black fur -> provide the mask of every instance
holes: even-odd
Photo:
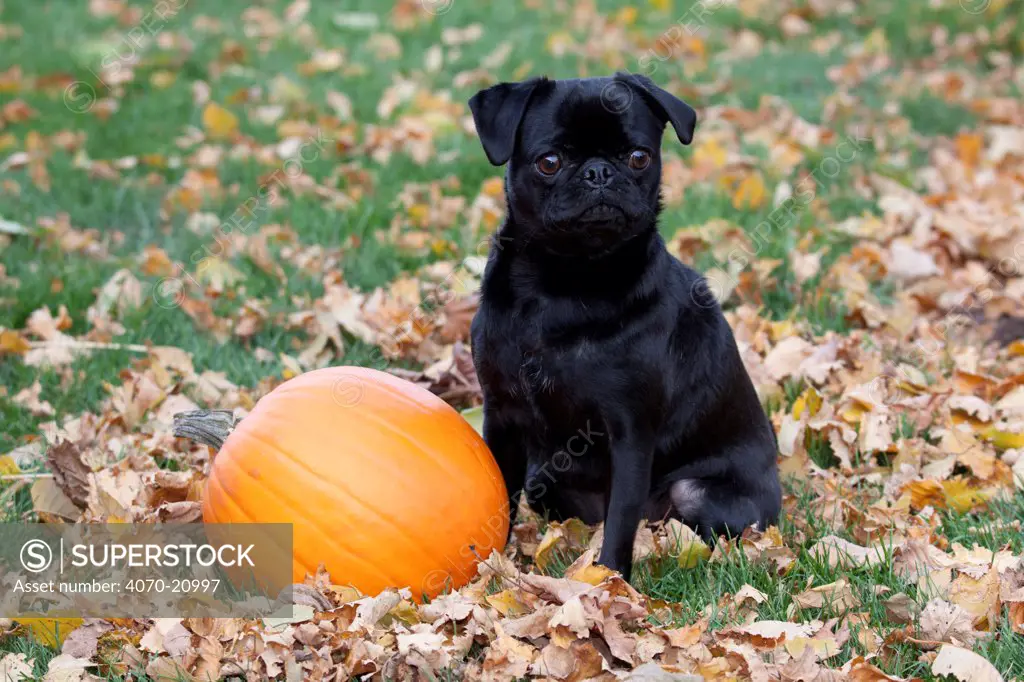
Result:
[[[555,81],[543,79],[493,86],[469,102],[485,152],[495,165],[507,162],[508,215],[492,246],[482,286],[482,304],[472,324],[473,356],[484,394],[484,436],[500,466],[514,503],[524,489],[531,506],[557,519],[577,517],[588,523],[606,522],[600,562],[629,577],[634,536],[640,520],[677,516],[710,539],[721,533],[737,535],[753,522],[763,527],[776,521],[781,505],[774,434],[742,364],[731,330],[698,274],[669,255],[657,230],[661,167],[659,148],[666,122],[688,144],[697,118],[692,108],[641,76]],[[562,167],[551,178],[538,171],[535,160],[550,153],[559,153]],[[650,166],[640,171],[627,165],[632,151],[639,149],[651,153]]]

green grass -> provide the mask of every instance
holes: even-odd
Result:
[[[793,538],[798,530],[794,522],[798,520],[806,535],[801,544],[793,548],[798,557],[786,574],[780,575],[769,561],[750,561],[742,552],[732,552],[725,561],[703,562],[692,568],[682,568],[671,555],[642,560],[634,568],[633,584],[652,598],[672,603],[675,621],[662,624],[682,626],[710,613],[710,627],[715,630],[738,622],[719,606],[725,595],[735,595],[745,584],[754,587],[767,597],[757,610],[760,619],[793,620],[794,596],[807,589],[846,579],[859,605],[852,611],[868,613],[872,629],[881,636],[904,625],[890,620],[883,602],[891,595],[902,592],[914,601],[917,609],[923,608],[929,598],[920,595],[916,581],[909,581],[893,573],[890,552],[887,561],[874,566],[848,569],[828,566],[827,562],[813,557],[807,551],[823,536],[836,534],[826,520],[806,511],[800,519],[783,517],[780,528],[784,537]],[[1024,517],[1024,493],[1005,502],[993,503],[986,514],[960,514],[944,511],[940,531],[952,541],[996,551],[1007,549],[1019,554],[1024,548],[1022,537],[1009,524]],[[980,645],[979,650],[1009,679],[1024,675],[1024,637],[1005,628],[996,632],[991,640]],[[910,646],[899,645],[884,663],[875,663],[894,676],[931,678],[929,665],[918,660],[920,651]],[[545,572],[560,577],[580,552],[556,552]],[[795,509],[807,509],[814,496],[807,486],[790,480],[785,487],[796,498]],[[827,604],[820,609],[801,609],[796,620],[826,619],[841,616],[842,612]],[[853,637],[835,660],[847,660],[854,656],[868,654]],[[856,543],[855,538],[841,531],[839,537]],[[880,594],[879,585],[888,589]]]
[[[273,320],[322,295],[322,272],[303,271],[283,261],[284,283],[264,273],[243,254],[229,260],[244,278],[229,297],[214,302],[216,312],[230,314],[240,299],[260,299],[273,317],[251,340],[220,343],[179,309],[160,307],[150,294],[160,278],[143,275],[137,266],[144,247],[157,246],[188,269],[211,240],[187,230],[184,213],[163,214],[163,197],[184,178],[195,149],[181,149],[176,140],[203,122],[192,92],[197,80],[209,86],[210,98],[238,115],[241,132],[261,146],[279,141],[277,126],[250,120],[251,109],[283,86],[293,89],[281,120],[303,120],[319,127],[329,113],[327,92],[340,91],[350,97],[359,141],[369,125],[392,126],[405,109],[382,121],[376,111],[382,94],[400,78],[409,78],[428,91],[449,90],[453,101],[464,102],[479,85],[453,86],[454,75],[474,69],[504,41],[510,56],[491,72],[501,80],[533,73],[565,78],[624,69],[638,72],[641,55],[594,51],[555,56],[546,47],[550,35],[567,33],[583,46],[599,44],[602,37],[574,24],[566,5],[548,2],[454,2],[449,12],[401,30],[391,26],[390,2],[311,3],[308,36],[286,29],[262,40],[247,34],[242,15],[251,6],[265,7],[280,18],[288,1],[221,0],[216,4],[190,2],[159,26],[159,35],[189,40],[185,51],[153,44],[138,50],[134,76],[108,119],[68,110],[59,87],[0,91],[0,107],[20,98],[38,113],[31,120],[0,125],[0,159],[25,149],[31,137],[69,131],[85,135],[81,155],[55,150],[47,159],[51,189],[38,189],[23,168],[0,173],[0,216],[30,227],[64,212],[76,229],[94,229],[109,257],[62,253],[47,237],[18,235],[0,243],[0,263],[18,286],[0,283],[0,327],[18,329],[41,306],[67,306],[76,336],[89,331],[87,312],[102,285],[122,267],[142,280],[145,302],[119,319],[126,332],[112,341],[177,346],[191,353],[197,371],[218,370],[246,388],[282,371],[280,354],[298,354],[306,337]],[[711,88],[698,107],[722,105],[755,111],[768,95],[785,99],[802,118],[846,132],[853,120],[822,121],[836,86],[828,71],[846,63],[850,47],[882,38],[891,63],[849,90],[862,106],[878,110],[891,101],[890,84],[904,69],[923,69],[936,50],[930,36],[939,27],[954,35],[982,27],[995,36],[995,46],[1020,59],[1022,42],[999,27],[1024,15],[1024,1],[995,2],[993,11],[971,15],[955,3],[900,3],[866,0],[852,17],[832,15],[814,20],[810,36],[785,37],[775,16],[746,15],[730,5],[711,12],[702,31],[708,59],[684,55],[658,63],[655,80]],[[455,254],[410,255],[379,238],[402,210],[395,200],[407,185],[457,178],[458,189],[444,191],[473,200],[485,180],[499,176],[471,135],[455,128],[438,134],[435,148],[450,155],[422,166],[398,152],[384,165],[329,145],[303,170],[322,181],[344,164],[358,165],[369,179],[362,197],[347,211],[331,208],[315,198],[291,196],[258,218],[251,230],[278,223],[296,232],[299,248],[318,246],[339,256],[346,282],[363,290],[379,287],[438,258],[457,259],[473,253],[478,240],[460,220],[437,236],[456,244]],[[854,189],[853,179],[873,171],[910,184],[909,170],[888,167],[868,143],[834,178],[823,181],[816,198],[759,243],[757,257],[782,261],[760,292],[766,318],[807,320],[815,332],[850,330],[839,296],[819,296],[820,276],[799,285],[789,266],[800,243],[822,253],[823,271],[854,244],[849,237],[831,232],[828,222],[878,211]],[[875,584],[916,596],[916,589],[880,568],[841,573],[816,563],[804,552],[823,532],[804,539],[798,563],[785,577],[743,559],[682,569],[670,562],[647,562],[637,567],[637,584],[653,597],[680,604],[680,618],[691,618],[746,583],[768,594],[761,617],[786,619],[795,592],[845,576],[879,628],[888,627]],[[125,28],[113,17],[93,17],[85,1],[0,2],[0,23],[21,28],[25,35],[0,41],[0,73],[17,63],[28,81],[62,74],[95,86],[100,62],[114,50],[126,53]],[[97,409],[138,355],[111,349],[77,360],[67,372],[26,367],[17,357],[0,356],[0,454],[37,437],[43,420],[14,403],[12,397],[38,380],[59,421]],[[764,169],[768,201],[756,208],[735,208],[729,189],[710,185],[693,188],[663,215],[664,234],[723,218],[753,235],[774,214],[770,199],[777,183],[817,169],[833,150],[809,151],[794,175],[784,178],[768,170],[769,151],[745,139],[740,149]],[[1024,515],[1024,495],[979,515],[943,514],[942,530],[951,541],[1024,551],[1020,534],[1005,524]],[[975,115],[960,105],[925,91],[894,98],[918,136],[951,136],[975,126]],[[225,155],[215,168],[225,195],[201,207],[222,222],[259,189],[260,179],[275,167]],[[651,41],[684,22],[690,3],[670,1],[665,11],[641,2],[631,32]],[[1002,631],[980,649],[1008,676],[1024,676],[1022,637]],[[440,70],[426,71],[423,55],[450,27],[482,24],[484,38],[449,50]],[[83,158],[109,162],[147,155],[176,163],[140,164],[115,181],[94,177],[81,164]],[[913,648],[898,646],[883,667],[895,675],[929,677]],[[723,57],[740,30],[753,30],[767,42],[757,58]],[[0,641],[0,651],[22,651],[34,659],[40,676],[54,651],[24,637]],[[331,72],[302,73],[313,47],[342,50],[342,67]],[[343,27],[334,19],[341,12],[372,12],[379,24],[372,30]],[[351,339],[335,364],[362,364],[376,357],[373,350]],[[27,488],[5,498],[7,519],[32,514]],[[689,162],[703,138],[699,127],[694,146],[683,150],[667,135],[663,153]],[[810,457],[821,467],[836,463],[826,440],[809,443]],[[961,54],[948,65],[985,74],[993,65]],[[381,56],[376,50],[381,32],[393,35],[401,54]],[[833,49],[815,51],[811,42],[834,31],[841,39]],[[152,80],[162,70],[174,73],[174,81],[161,90]],[[627,3],[602,0],[597,4],[611,17]],[[924,161],[916,144],[903,139],[913,165]],[[220,20],[217,29],[197,29],[204,15]],[[787,410],[804,387],[786,386]],[[232,45],[242,59],[228,65],[221,58]],[[265,363],[253,351],[266,348],[275,358]],[[875,293],[884,301],[894,293],[883,284]],[[717,264],[705,254],[696,265],[706,269]],[[249,90],[255,102],[236,103]]]

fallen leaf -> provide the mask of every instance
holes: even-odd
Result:
[[[810,556],[820,559],[825,559],[831,568],[840,567],[845,569],[853,567],[871,566],[888,561],[884,547],[864,547],[833,535],[829,535],[822,538],[807,551]]]
[[[81,510],[67,496],[53,478],[37,478],[32,484],[30,491],[34,511],[39,515],[42,520],[50,522],[55,522],[63,520],[71,521],[78,520],[81,516]]]
[[[987,630],[992,629],[996,624],[1000,608],[999,598],[1000,592],[1000,581],[998,573],[994,567],[980,577],[976,578],[964,573],[957,576],[950,587],[949,600],[969,613],[976,627]]]
[[[112,630],[113,626],[109,622],[99,619],[88,619],[80,626],[70,632],[62,646],[62,653],[76,659],[90,660],[96,655],[99,639],[103,634]]]
[[[680,567],[686,569],[691,569],[710,558],[711,550],[699,535],[691,528],[683,524],[676,519],[671,519],[665,524],[664,534],[660,539],[660,551],[674,558]]]
[[[719,635],[726,638],[735,639],[746,642],[759,649],[774,649],[780,645],[786,640],[801,637],[809,637],[815,634],[820,628],[821,623],[795,623],[787,621],[767,620],[760,620],[746,625],[726,627],[719,631]]]
[[[914,621],[917,604],[906,594],[901,592],[893,595],[882,602],[888,619],[896,623],[903,624],[908,624]]]
[[[73,656],[69,654],[63,653],[50,660],[47,669],[46,675],[42,678],[43,682],[98,682],[102,679],[87,672],[87,668],[95,666],[90,660]]]
[[[825,608],[837,614],[841,614],[854,608],[859,605],[859,601],[854,594],[848,582],[844,578],[835,582],[810,589],[793,596],[794,604],[802,609],[811,608]]]
[[[212,101],[205,105],[202,115],[202,124],[212,139],[225,140],[232,138],[238,130],[239,122],[237,116],[222,106]]]
[[[941,599],[932,599],[922,610],[919,623],[919,634],[922,639],[938,642],[944,642],[972,647],[977,638],[973,625],[973,618],[969,613],[957,605]]]
[[[753,173],[745,176],[736,187],[732,199],[733,207],[739,210],[747,209],[755,210],[761,207],[767,199],[767,191],[763,179],[759,173]]]
[[[49,469],[53,472],[54,480],[69,500],[77,507],[81,509],[85,509],[89,486],[88,479],[92,469],[82,461],[81,453],[76,445],[67,440],[61,440],[47,450],[46,458]]]
[[[42,386],[38,379],[30,386],[23,389],[13,396],[13,402],[37,417],[49,417],[55,414],[54,408],[48,401],[41,399]]]
[[[4,353],[23,354],[29,351],[31,347],[27,339],[16,331],[12,330],[2,330],[0,333],[0,354]]]
[[[8,653],[0,657],[0,682],[18,682],[21,680],[33,680],[35,675],[34,671],[33,660],[27,658],[27,655],[23,653]]]
[[[83,623],[83,618],[63,617],[19,617],[17,621],[26,627],[37,640],[52,647],[60,647],[70,633]]]
[[[983,657],[972,651],[955,646],[946,644],[940,650],[931,667],[932,673],[940,676],[951,675],[961,682],[1003,682],[1003,678],[995,667]]]
[[[820,661],[832,657],[839,653],[840,649],[837,640],[833,637],[817,638],[803,637],[799,637],[787,638],[784,643],[784,647],[789,654],[795,658],[799,658],[804,655],[806,649],[810,649],[813,653],[816,660]]]
[[[794,336],[782,340],[767,355],[764,360],[765,367],[774,380],[780,381],[788,377],[797,375],[801,364],[812,352],[812,345],[800,337]]]

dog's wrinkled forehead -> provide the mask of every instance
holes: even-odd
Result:
[[[551,152],[555,136],[566,136],[579,146],[606,144],[611,152],[621,152],[626,145],[647,146],[651,152],[658,150],[665,124],[671,124],[682,144],[691,144],[697,118],[696,111],[681,99],[653,83],[648,77],[637,74],[618,73],[613,77],[553,81],[543,77],[518,82],[501,82],[477,92],[468,102],[480,140],[489,161],[494,165],[504,165],[517,152],[536,153],[540,145],[547,144]]]
[[[538,87],[524,115],[518,142],[519,151],[528,156],[543,153],[555,148],[567,148],[582,154],[619,153],[635,146],[645,146],[655,150],[659,148],[664,124],[645,102],[628,87],[609,78],[584,79],[549,81]]]

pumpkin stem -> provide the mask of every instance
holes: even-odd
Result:
[[[194,410],[177,413],[173,416],[173,432],[176,437],[186,438],[195,442],[209,446],[218,451],[233,429],[240,420],[236,420],[231,410]]]

